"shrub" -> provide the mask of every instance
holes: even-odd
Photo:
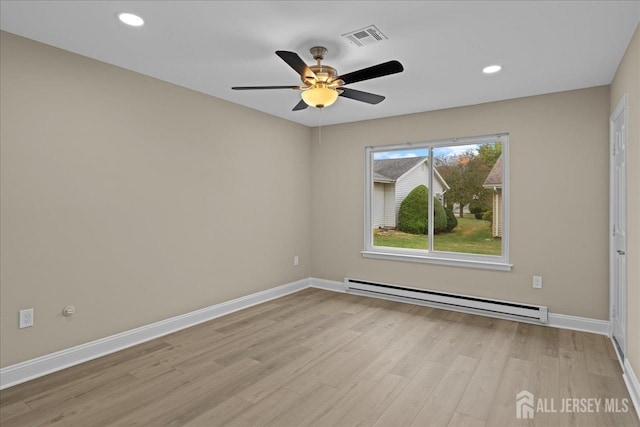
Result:
[[[491,205],[487,204],[487,200],[485,197],[481,197],[473,200],[469,205],[469,211],[473,214],[476,219],[481,220],[484,212],[491,210]]]
[[[482,214],[482,219],[490,222],[491,224],[493,221],[493,212],[491,211],[487,211]]]
[[[434,198],[434,213],[433,211],[434,219],[434,233],[441,233],[447,231],[447,215],[445,209],[440,201],[436,198]]]
[[[426,185],[419,185],[410,192],[401,203],[398,215],[398,230],[412,234],[426,234],[428,230],[429,194]],[[447,216],[444,208],[439,200],[434,198],[434,233],[442,232],[447,230]]]
[[[428,191],[427,187],[423,185],[419,185],[410,192],[401,203],[398,215],[398,229],[404,232],[414,234],[426,234],[428,222]]]
[[[469,209],[470,213],[474,214],[474,215],[478,214],[482,214],[483,210],[482,208],[477,201],[473,200],[469,205]]]
[[[456,218],[452,208],[450,207],[445,207],[446,218],[447,220],[447,225],[446,230],[449,232],[453,230],[458,224],[457,218]]]

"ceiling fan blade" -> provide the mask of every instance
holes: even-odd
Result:
[[[367,92],[366,92],[343,87],[339,89],[343,91],[340,96],[371,104],[377,104],[383,101],[386,98],[383,96]]]
[[[237,90],[252,90],[273,89],[300,89],[300,86],[246,86],[242,87],[233,87],[230,89]]]
[[[345,85],[357,82],[389,75],[402,72],[404,69],[401,63],[395,60],[394,60],[366,68],[349,73],[338,77],[333,80],[343,80]]]
[[[302,100],[291,110],[293,111],[297,111],[302,110],[307,108],[309,106],[304,102],[306,101]]]
[[[298,72],[303,79],[307,78],[311,79],[315,79],[317,78],[315,74],[306,64],[295,52],[285,51],[276,51],[276,54],[282,59],[297,72]]]

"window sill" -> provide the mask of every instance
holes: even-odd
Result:
[[[497,261],[475,260],[467,260],[452,258],[440,257],[423,255],[405,254],[389,252],[365,250],[361,252],[362,256],[366,258],[382,259],[386,260],[410,262],[425,263],[451,266],[484,269],[503,271],[511,271],[514,265]]]

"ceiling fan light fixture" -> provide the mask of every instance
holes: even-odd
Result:
[[[339,93],[334,89],[327,87],[327,85],[323,83],[317,83],[317,84],[308,89],[304,90],[301,94],[302,98],[307,105],[318,108],[322,108],[330,106],[337,100]]]

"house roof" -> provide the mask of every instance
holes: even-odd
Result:
[[[502,154],[501,154],[486,179],[483,185],[485,187],[502,187],[502,179],[503,169]]]
[[[374,160],[373,169],[373,178],[374,182],[385,183],[394,183],[404,175],[420,164],[427,161],[427,156],[422,156],[420,157],[415,157],[392,159],[388,159]],[[442,185],[445,191],[450,188],[444,179],[440,174],[436,168],[434,168],[434,178],[438,179]]]
[[[374,160],[373,169],[374,181],[379,182],[395,182],[397,179],[416,165],[425,161],[428,157],[423,156],[421,157],[416,157],[392,159],[388,159]]]

